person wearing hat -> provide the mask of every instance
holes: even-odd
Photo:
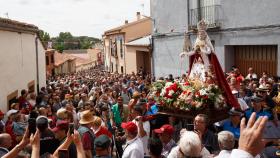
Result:
[[[16,136],[13,129],[13,121],[15,117],[19,112],[19,110],[12,109],[10,110],[6,113],[7,119],[7,120],[5,124],[5,132],[9,134],[11,136],[12,140],[12,147],[13,147],[17,144],[16,137]],[[17,103],[13,105],[18,105],[18,103]]]
[[[95,154],[95,150],[94,145],[95,135],[91,128],[95,119],[92,112],[90,110],[86,110],[81,113],[81,118],[79,122],[80,123],[80,127],[78,128],[78,132],[80,133],[82,141],[83,147],[85,151],[86,158],[92,158]]]
[[[253,96],[251,99],[252,105],[253,106],[249,109],[245,111],[245,116],[247,120],[249,119],[253,112],[256,112],[256,116],[257,120],[260,116],[267,116],[271,121],[272,117],[272,114],[264,110],[263,108],[265,104],[265,100],[262,97],[258,96]]]
[[[103,122],[101,118],[97,116],[96,116],[93,123],[92,127],[92,131],[93,130],[96,137],[100,136],[101,135],[105,135],[111,138],[112,138],[112,134],[106,127],[102,126],[102,122]]]
[[[95,158],[111,158],[110,154],[111,152],[110,145],[111,147],[111,141],[109,137],[105,135],[101,135],[97,137],[94,142],[95,147],[96,151],[96,155]]]
[[[174,133],[174,129],[171,125],[167,124],[166,124],[161,127],[162,128],[156,129],[153,131],[157,134],[158,134],[160,140],[163,146],[163,148],[161,154],[162,155],[166,157],[168,156],[172,149],[172,148],[176,146],[176,142],[172,139],[172,137]]]
[[[123,158],[143,158],[144,156],[144,149],[143,144],[139,137],[137,136],[138,134],[138,128],[136,124],[132,122],[125,122],[127,123],[122,123],[121,126],[124,129],[126,138],[126,144],[123,150],[124,150],[122,157]]]
[[[68,130],[69,130],[69,123],[66,121],[61,121],[56,124],[55,128],[52,129],[53,134],[54,132],[55,138],[59,140],[59,143],[60,145],[64,143],[66,139]],[[72,142],[68,148],[69,155],[71,155],[71,158],[75,158],[77,157],[77,153],[75,145]]]
[[[243,112],[239,111],[238,109],[232,108],[229,112],[230,118],[223,123],[222,128],[223,130],[232,132],[234,134],[234,138],[237,139],[239,139],[240,135],[240,127],[241,117],[243,116]]]

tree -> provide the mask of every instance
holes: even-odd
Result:
[[[39,36],[45,46],[47,45],[47,44],[51,39],[49,33],[46,32],[42,30],[39,30]]]
[[[101,40],[97,38],[85,36],[74,36],[69,32],[61,32],[60,31],[59,36],[51,38],[50,38],[49,34],[45,32],[42,30],[40,30],[39,34],[42,40],[45,42],[51,41],[53,44],[53,48],[59,51],[59,52],[63,52],[63,50],[76,49],[91,49],[94,44],[102,42],[101,41]]]

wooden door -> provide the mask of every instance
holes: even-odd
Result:
[[[235,65],[239,68],[241,72],[244,76],[247,75],[249,67],[253,67],[254,70],[257,74],[259,78],[263,72],[266,71],[269,76],[272,76],[277,75],[277,45],[249,45],[247,46],[236,46],[234,47],[235,57]]]

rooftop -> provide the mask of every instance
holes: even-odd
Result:
[[[142,22],[145,21],[150,20],[150,18],[146,17],[126,24],[120,26],[109,30],[105,31],[104,35],[116,33],[114,32],[121,32],[121,30],[127,27],[129,27]]]
[[[151,43],[150,38],[151,40],[151,35],[150,35],[148,36],[147,36],[134,40],[127,43],[124,45],[131,46],[149,46]]]
[[[6,30],[16,32],[20,31],[24,32],[33,33],[37,33],[39,29],[38,28],[38,27],[32,24],[24,23],[25,22],[20,22],[18,21],[5,18],[1,18],[0,16],[0,30]]]
[[[68,54],[56,52],[54,53],[55,63],[55,64],[53,65],[58,66],[64,63],[69,60],[75,60],[75,57],[72,56]]]

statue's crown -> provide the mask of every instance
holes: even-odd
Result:
[[[207,29],[207,24],[204,19],[200,21],[199,21],[197,25],[197,27],[198,31],[202,30],[206,31]]]

